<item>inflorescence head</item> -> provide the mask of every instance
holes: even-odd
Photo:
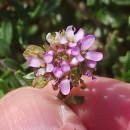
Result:
[[[88,34],[90,35],[84,36],[84,32],[82,28],[80,28],[76,33],[76,29],[72,26],[68,26],[66,29],[59,32],[55,32],[55,36],[54,36],[50,33],[47,34],[46,39],[49,43],[49,45],[45,44],[43,50],[41,47],[34,45],[29,45],[23,54],[27,61],[28,66],[35,68],[35,77],[33,81],[33,86],[38,87],[44,87],[50,80],[51,82],[54,90],[60,89],[60,92],[64,95],[68,95],[73,87],[76,87],[83,83],[83,81],[81,78],[82,75],[85,75],[89,77],[92,77],[92,80],[96,80],[92,73],[95,71],[96,67],[98,61],[102,60],[103,56],[104,55],[100,52],[93,51],[89,51],[89,49],[93,44],[95,40],[95,39],[94,35]]]

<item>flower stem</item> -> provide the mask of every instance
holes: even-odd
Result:
[[[64,96],[60,90],[57,96],[57,99],[58,97],[61,101],[62,100],[66,98],[66,96],[65,94]]]

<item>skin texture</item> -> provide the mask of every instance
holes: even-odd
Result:
[[[113,79],[97,77],[97,80],[93,83],[89,80],[83,77],[88,87],[84,91],[77,88],[71,92],[80,95],[85,95],[85,102],[81,105],[75,106],[71,106],[71,109],[58,99],[54,96],[58,93],[53,91],[50,85],[41,90],[30,87],[24,87],[16,90],[9,93],[0,100],[0,130],[130,130],[130,122],[129,124],[130,118],[130,84],[125,83]]]

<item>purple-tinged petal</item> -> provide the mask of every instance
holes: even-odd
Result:
[[[80,62],[84,61],[84,57],[80,54],[76,56],[77,61]]]
[[[54,76],[57,78],[61,78],[62,77],[64,73],[63,72],[60,68],[54,68],[53,71]]]
[[[53,58],[53,56],[49,54],[46,53],[46,55],[45,53],[43,57],[45,62],[48,63],[52,62]]]
[[[46,72],[52,72],[54,68],[53,64],[50,63],[46,65]]]
[[[73,38],[74,37],[74,33],[73,26],[68,26],[66,29],[66,35],[68,39]]]
[[[76,58],[75,57],[73,58],[72,59],[70,62],[70,65],[73,66],[77,66],[78,64],[78,62]]]
[[[75,56],[80,54],[80,50],[79,47],[75,46],[77,47],[72,48],[71,52],[73,56],[74,55]]]
[[[68,44],[70,48],[71,46],[71,48],[76,46],[78,44],[76,43],[70,42]]]
[[[49,50],[48,53],[49,54],[53,56],[54,56],[55,52],[53,50]]]
[[[61,53],[65,50],[63,48],[59,48],[57,51],[57,53]]]
[[[40,76],[45,74],[45,68],[41,68],[37,70],[36,75],[36,76]]]
[[[84,32],[82,28],[80,28],[78,32],[75,34],[74,38],[74,42],[78,42],[79,40],[83,38],[84,34]]]
[[[63,95],[65,95],[69,94],[70,90],[70,81],[68,79],[64,79],[60,82],[59,87]]]
[[[85,73],[85,76],[91,77],[92,75],[91,71],[90,70],[86,70],[88,71]]]
[[[62,65],[62,69],[64,73],[66,73],[70,71],[71,69],[69,65]]]
[[[100,52],[96,52],[92,51],[91,52],[87,52],[85,56],[86,59],[94,61],[98,61],[102,60],[103,56],[104,55]]]
[[[56,63],[60,63],[61,62],[60,59],[58,59],[58,58],[53,61]]]
[[[97,63],[96,61],[88,61],[87,64],[88,67],[91,68],[95,68]]]
[[[63,60],[61,64],[61,66],[64,65],[68,65],[67,61],[65,60]]]
[[[92,76],[92,80],[95,81],[96,79],[96,77]]]
[[[72,53],[71,54],[71,49],[69,49],[66,51],[66,55],[70,56]]]
[[[37,58],[31,58],[27,60],[27,64],[32,67],[40,67],[43,62],[41,59]]]
[[[95,39],[94,35],[88,35],[82,39],[81,48],[81,50],[85,51],[91,47],[95,40]]]
[[[68,40],[64,37],[62,36],[59,41],[60,44],[64,44],[68,43]]]

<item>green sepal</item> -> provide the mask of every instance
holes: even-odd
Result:
[[[28,80],[32,80],[36,77],[35,76],[34,72],[30,72],[32,73],[28,73],[27,75],[23,76],[23,78]]]
[[[78,80],[81,78],[80,73],[80,68],[78,67],[76,67],[72,69],[72,73],[73,73],[77,81]]]
[[[44,51],[42,48],[36,45],[29,45],[24,52],[23,55],[25,59],[32,58],[37,58],[39,53],[43,53]]]
[[[79,105],[83,103],[84,103],[85,98],[83,97],[85,96],[80,96],[74,95],[72,96],[71,96],[65,100],[65,102],[68,106],[75,105]]]
[[[39,76],[37,77],[33,80],[32,85],[37,88],[42,88],[46,86],[48,84],[49,80],[47,80],[43,77],[45,76]]]

